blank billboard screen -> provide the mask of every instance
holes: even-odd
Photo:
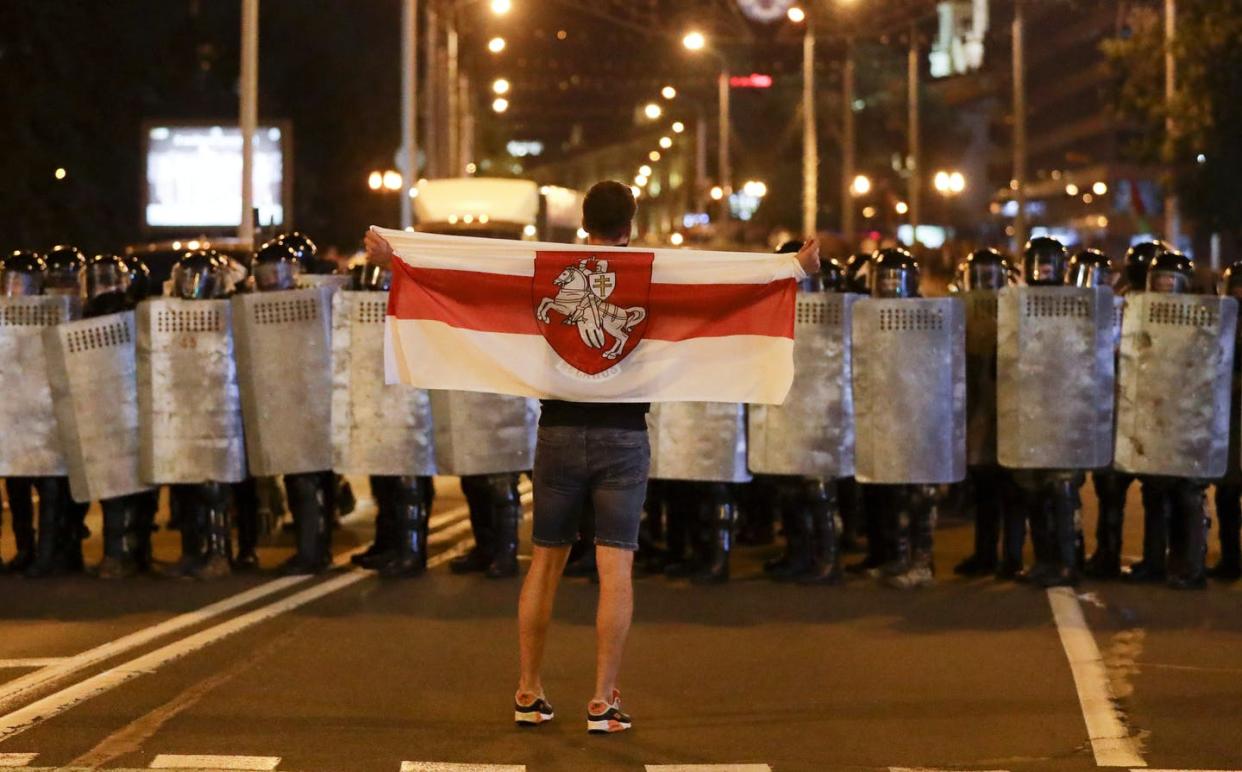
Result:
[[[240,129],[236,127],[183,126],[153,126],[148,128],[146,171],[146,224],[150,227],[235,227],[240,225],[242,148]],[[256,130],[254,153],[254,206],[259,209],[258,224],[284,224],[284,159],[281,128],[268,126]]]

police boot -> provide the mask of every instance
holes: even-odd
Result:
[[[1176,568],[1170,567],[1168,585],[1174,589],[1203,589],[1207,586],[1205,564],[1209,523],[1206,512],[1205,495],[1205,484],[1185,480],[1178,483],[1175,499],[1176,525],[1180,533],[1177,542],[1177,553]]]
[[[1220,545],[1220,561],[1206,572],[1209,577],[1223,581],[1235,581],[1242,577],[1242,500],[1242,487],[1232,484],[1217,485],[1215,498],[1218,521],[1218,537]]]
[[[977,576],[996,573],[997,567],[997,546],[999,535],[1001,512],[999,487],[996,483],[997,471],[989,468],[977,468],[972,469],[973,495],[975,515],[974,534],[974,552],[954,568],[954,573],[965,576]]]
[[[814,523],[810,503],[805,500],[802,490],[793,481],[782,481],[775,490],[786,544],[784,554],[765,564],[764,570],[775,581],[788,581],[809,574],[813,568],[814,556]]]
[[[12,572],[23,572],[34,562],[36,549],[33,503],[31,492],[32,484],[28,478],[9,478],[5,483],[11,517],[11,525],[15,540],[16,554],[7,566]]]
[[[449,565],[451,573],[460,574],[486,571],[493,561],[494,541],[491,490],[485,475],[461,476],[461,486],[467,501],[474,542],[472,548],[465,554],[450,561]]]
[[[872,506],[865,509],[863,527],[866,537],[866,549],[864,558],[845,567],[846,573],[868,574],[884,565],[889,558],[891,526],[885,523],[891,514],[877,507]]]
[[[133,496],[123,496],[118,498],[102,501],[104,556],[98,568],[98,576],[102,579],[114,579],[132,577],[141,571],[138,555],[139,521],[138,503]]]
[[[492,561],[485,571],[485,577],[493,579],[516,577],[518,570],[518,530],[521,519],[521,505],[515,476],[505,475],[497,475],[492,478],[493,530],[495,541],[495,547]]]
[[[707,500],[706,512],[709,526],[706,543],[708,560],[701,570],[690,577],[694,584],[718,584],[727,582],[729,578],[729,560],[737,514],[736,504],[731,491],[726,484],[711,484],[711,494]]]
[[[235,525],[237,532],[237,550],[232,562],[232,569],[242,571],[253,571],[259,568],[257,549],[260,532],[260,506],[256,483],[253,477],[248,478],[232,486],[235,515]]]
[[[285,475],[285,483],[289,508],[294,517],[296,544],[296,554],[282,565],[281,572],[286,575],[304,575],[322,572],[330,566],[330,554],[325,554],[325,547],[330,537],[329,524],[331,513],[328,507],[328,498],[322,488],[323,478],[319,473]]]
[[[373,570],[397,559],[402,539],[401,534],[403,527],[400,517],[398,500],[401,496],[399,479],[391,476],[371,476],[370,483],[372,498],[376,505],[375,536],[371,545],[363,552],[351,557],[351,563],[360,567]]]
[[[221,578],[231,573],[231,531],[228,516],[228,496],[225,484],[213,482],[201,485],[201,492],[203,503],[198,512],[198,530],[203,543],[203,552],[201,558],[190,571],[190,575],[197,579],[208,580]]]
[[[1050,522],[1051,560],[1048,564],[1049,570],[1032,579],[1041,587],[1073,586],[1078,582],[1074,496],[1072,483],[1068,480],[1058,480],[1051,485],[1049,514]]]
[[[151,540],[153,531],[156,530],[155,521],[160,505],[160,490],[156,489],[136,495],[135,504],[136,517],[135,528],[135,559],[141,571],[150,571],[154,565]]]
[[[934,585],[933,543],[936,512],[931,491],[925,490],[911,489],[905,510],[908,523],[910,559],[905,570],[899,573],[890,575],[885,578],[885,584],[892,588],[906,590],[917,589]]]
[[[1089,577],[1103,579],[1116,579],[1121,573],[1122,530],[1124,525],[1125,494],[1130,481],[1130,477],[1111,472],[1093,473],[1093,480],[1097,494],[1099,510],[1096,531],[1096,550],[1086,563],[1084,573]]]
[[[1147,478],[1142,481],[1142,499],[1144,514],[1143,556],[1140,562],[1133,564],[1123,576],[1125,580],[1133,582],[1164,582],[1167,576],[1166,558],[1169,522],[1171,518],[1171,502],[1165,482],[1151,478]]]
[[[180,532],[181,554],[177,562],[160,569],[161,574],[174,577],[183,577],[190,576],[193,569],[202,559],[205,548],[202,530],[197,524],[202,517],[201,511],[205,504],[197,485],[179,484],[170,487],[170,498],[171,510],[170,527],[174,527]]]
[[[418,576],[425,572],[427,559],[426,550],[426,538],[427,512],[425,508],[425,493],[417,477],[402,477],[395,479],[393,485],[397,492],[395,503],[396,512],[395,547],[392,559],[378,567],[379,575],[386,578],[398,578]]]
[[[805,486],[805,500],[812,538],[809,545],[813,551],[813,564],[811,570],[797,576],[798,583],[809,585],[838,585],[844,580],[839,560],[836,490],[834,484],[816,480],[807,482]]]
[[[770,574],[775,571],[784,571],[789,562],[793,559],[793,547],[796,541],[794,534],[799,525],[793,516],[794,508],[788,500],[779,484],[770,485],[771,506],[775,517],[780,523],[780,530],[785,542],[785,547],[781,554],[766,560],[763,565],[764,574]]]
[[[65,487],[66,491],[65,500],[69,502],[70,516],[66,522],[67,532],[63,544],[65,552],[65,562],[67,569],[70,573],[81,573],[85,571],[85,563],[83,551],[83,542],[90,537],[91,533],[85,522],[90,506],[89,502],[81,503],[72,500],[68,492],[68,482],[66,477]]]
[[[706,512],[702,504],[703,497],[700,483],[682,481],[669,484],[668,510],[669,520],[669,560],[664,568],[665,575],[671,578],[684,578],[693,575],[705,564],[706,554],[704,549]]]
[[[62,477],[43,477],[35,479],[35,487],[38,494],[38,527],[34,558],[24,571],[25,577],[40,578],[68,573],[64,542],[70,534],[76,535],[76,523],[70,522],[72,515],[69,505],[67,485],[62,485]]]
[[[889,558],[885,563],[869,572],[870,577],[881,579],[902,574],[909,570],[911,558],[910,534],[911,530],[911,501],[906,490],[898,490],[890,499],[890,506],[884,516],[885,523],[884,532],[884,549]]]
[[[1051,492],[1047,485],[1041,485],[1031,496],[1026,507],[1030,538],[1032,544],[1035,561],[1032,566],[1019,572],[1015,577],[1018,581],[1041,585],[1046,577],[1056,573],[1054,539]]]

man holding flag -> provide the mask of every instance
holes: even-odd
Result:
[[[631,571],[652,453],[645,417],[651,401],[782,403],[791,385],[796,282],[819,267],[819,247],[813,239],[795,256],[627,249],[637,204],[629,186],[608,180],[594,185],[583,202],[583,227],[589,235],[586,247],[371,230],[366,236],[367,253],[375,262],[394,264],[394,283],[388,311],[387,380],[424,388],[480,391],[541,398],[542,406],[534,469],[534,551],[519,603],[521,669],[514,716],[518,725],[537,725],[554,717],[541,682],[541,664],[556,591],[586,500],[594,504],[600,595],[597,617],[597,669],[594,693],[588,705],[588,732],[607,733],[628,730],[631,718],[621,711],[617,677],[633,609]]]

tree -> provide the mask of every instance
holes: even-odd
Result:
[[[1160,10],[1147,5],[1130,8],[1122,34],[1102,44],[1118,83],[1115,106],[1121,116],[1135,123],[1139,131],[1127,152],[1138,162],[1161,163],[1169,170],[1165,182],[1178,192],[1183,213],[1195,224],[1209,232],[1227,234],[1236,239],[1242,237],[1242,144],[1239,132],[1242,119],[1242,0],[1178,0],[1176,36],[1173,48],[1177,74],[1176,100],[1167,105],[1164,96],[1164,28]],[[1165,128],[1166,117],[1172,115],[1174,128],[1171,137]]]

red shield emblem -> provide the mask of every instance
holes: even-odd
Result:
[[[532,300],[539,329],[554,351],[567,363],[582,373],[595,375],[610,369],[635,349],[645,330],[654,253],[600,250],[589,252],[537,252],[532,287]]]

